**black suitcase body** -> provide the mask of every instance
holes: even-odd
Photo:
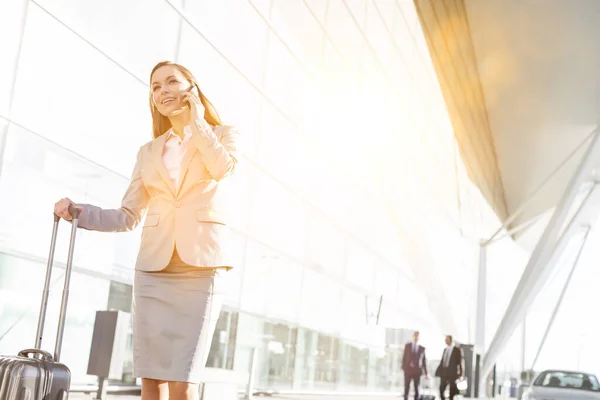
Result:
[[[60,218],[54,214],[54,224],[48,261],[43,295],[40,310],[35,344],[34,348],[22,350],[15,356],[0,356],[0,400],[67,400],[69,394],[71,374],[67,366],[59,362],[62,343],[72,267],[74,244],[80,210],[71,207],[69,211],[73,217],[70,244],[64,281],[64,285],[54,355],[41,349],[42,339],[49,293],[54,252]]]

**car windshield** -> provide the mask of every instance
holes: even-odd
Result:
[[[533,384],[535,386],[554,388],[577,389],[598,392],[600,392],[600,384],[596,376],[589,374],[575,372],[559,371],[547,371],[540,374]]]

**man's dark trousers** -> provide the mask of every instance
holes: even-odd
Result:
[[[445,400],[445,393],[444,393],[447,387],[449,386],[449,398],[450,400],[454,400],[455,396],[459,394],[458,387],[457,389],[456,379],[450,379],[447,377],[441,377],[440,386],[440,399]]]
[[[414,399],[419,400],[419,390],[421,374],[419,369],[415,372],[411,372],[409,373],[405,372],[404,398],[406,400],[408,400],[411,381],[415,382],[414,383],[414,391],[415,395]]]

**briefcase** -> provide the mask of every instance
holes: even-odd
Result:
[[[72,206],[69,210],[73,218],[70,242],[64,281],[64,286],[59,316],[59,321],[54,353],[49,352],[41,349],[49,292],[56,239],[60,218],[55,215],[45,280],[34,347],[20,351],[16,356],[0,356],[0,400],[67,400],[69,394],[71,374],[67,366],[60,362],[60,358],[67,306],[75,240],[80,211]]]

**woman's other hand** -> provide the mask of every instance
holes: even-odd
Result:
[[[54,213],[58,216],[68,221],[72,221],[72,216],[69,210],[71,206],[80,210],[83,211],[83,207],[77,205],[68,198],[64,198],[55,203],[54,209]]]

